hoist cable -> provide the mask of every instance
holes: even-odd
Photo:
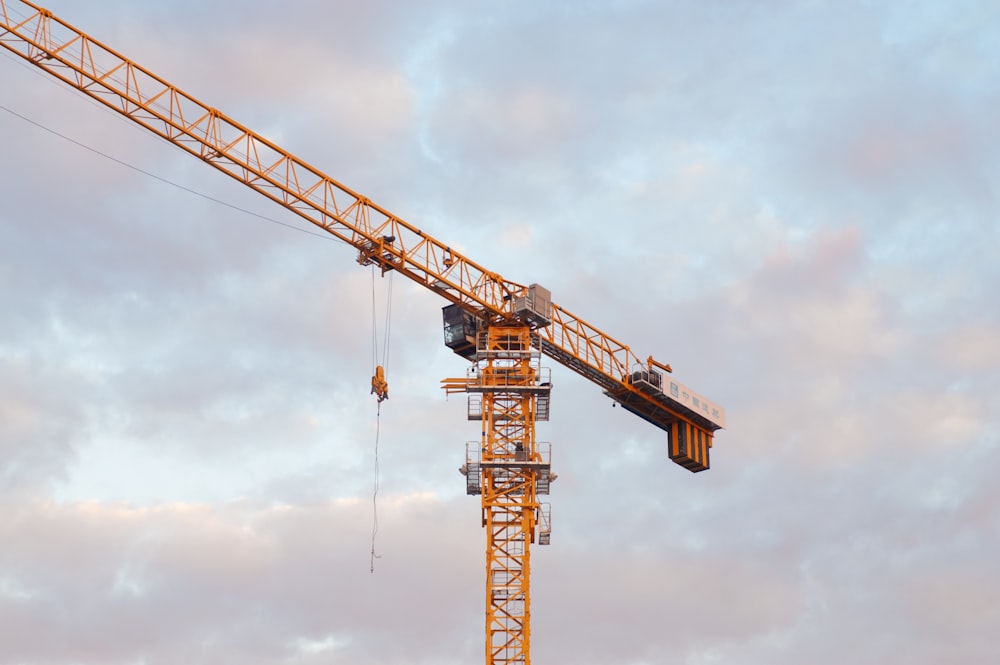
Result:
[[[372,505],[373,521],[371,537],[371,553],[370,572],[374,574],[375,559],[382,558],[376,552],[375,545],[378,528],[377,497],[379,488],[379,457],[378,453],[380,434],[380,402],[377,407],[376,424],[376,431],[374,453],[374,479],[372,497]]]
[[[391,318],[392,293],[393,289],[393,278],[394,272],[390,272],[388,276],[387,296],[386,298],[384,324],[384,331],[382,361],[383,368],[388,372],[388,360],[390,340]]]
[[[378,354],[378,329],[375,280],[375,269],[372,265],[371,275],[372,283],[372,339],[373,371],[381,364],[384,373],[387,362],[389,347],[389,333],[391,314],[392,273],[390,273],[385,310],[385,319],[381,359]],[[377,504],[380,481],[379,452],[380,434],[380,412],[382,399],[378,399],[377,403],[376,420],[376,429],[374,449],[374,473],[372,497],[372,520],[370,572],[374,574],[375,560],[381,557],[376,552],[376,539],[378,531],[378,511]]]
[[[378,328],[376,298],[375,273],[375,266],[371,266],[370,274],[371,276],[371,319],[372,341],[372,368],[373,374],[376,367],[379,363],[378,350]]]

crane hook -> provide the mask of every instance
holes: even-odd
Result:
[[[378,365],[372,378],[371,383],[371,393],[376,395],[379,403],[389,398],[388,397],[388,387],[383,366]]]

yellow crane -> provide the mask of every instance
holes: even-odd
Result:
[[[402,274],[450,302],[443,310],[444,344],[472,363],[465,376],[441,381],[446,393],[468,393],[468,417],[481,423],[482,440],[467,449],[463,471],[468,495],[481,495],[482,522],[487,534],[485,652],[487,665],[530,664],[530,545],[550,543],[549,505],[539,501],[553,481],[550,452],[535,439],[535,423],[548,419],[551,382],[540,357],[549,357],[600,386],[606,395],[632,413],[667,432],[668,458],[694,473],[708,469],[713,433],[726,425],[723,408],[668,376],[672,368],[650,356],[643,361],[630,348],[551,301],[550,292],[537,284],[524,285],[501,277],[213,108],[206,105],[37,5],[23,0],[0,0],[0,45],[48,73],[237,180],[357,249],[359,263]],[[381,402],[389,394],[384,374],[375,373],[371,388]]]

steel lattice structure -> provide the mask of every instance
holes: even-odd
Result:
[[[470,448],[464,468],[469,494],[482,494],[483,523],[487,532],[486,654],[488,663],[530,663],[530,545],[549,543],[548,507],[537,499],[547,493],[552,479],[548,456],[535,441],[535,422],[548,419],[550,382],[543,381],[539,360],[543,354],[593,382],[625,408],[667,432],[669,458],[693,472],[708,469],[713,433],[726,425],[723,408],[666,375],[672,369],[648,356],[644,361],[626,345],[554,303],[540,286],[515,283],[482,266],[217,110],[201,102],[44,9],[24,0],[0,0],[0,45],[39,68],[354,247],[360,263],[398,272],[449,301],[445,311],[445,343],[473,363],[473,372],[463,379],[445,379],[445,390],[470,394],[470,418],[482,422],[483,439]]]

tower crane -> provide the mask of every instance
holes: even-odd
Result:
[[[442,380],[445,392],[468,394],[468,419],[481,422],[482,440],[468,445],[462,469],[468,494],[481,496],[482,522],[487,534],[485,652],[487,665],[530,664],[530,545],[549,543],[551,531],[548,504],[541,502],[555,476],[551,469],[551,452],[536,440],[535,422],[548,420],[551,386],[549,371],[540,364],[542,356],[552,359],[594,383],[616,403],[665,432],[669,459],[694,473],[708,469],[714,432],[726,426],[723,408],[670,377],[672,367],[649,356],[644,360],[626,345],[554,303],[544,286],[514,282],[488,269],[217,110],[205,104],[39,6],[26,0],[0,0],[0,45],[58,79],[219,170],[355,248],[361,264],[399,273],[449,301],[443,309],[444,343],[470,363],[466,375]]]

